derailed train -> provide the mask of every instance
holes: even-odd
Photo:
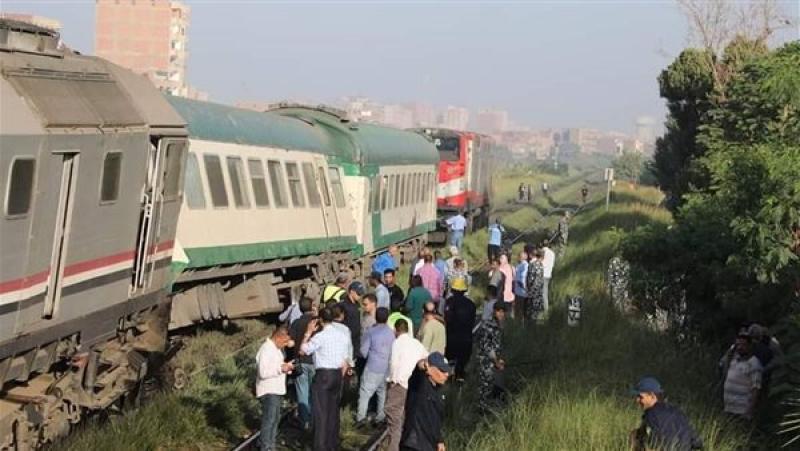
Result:
[[[0,233],[0,449],[30,449],[64,434],[88,413],[116,404],[139,386],[153,358],[164,350],[169,330],[208,320],[247,317],[280,310],[292,290],[312,290],[346,265],[359,271],[374,253],[398,243],[417,247],[436,226],[436,181],[439,158],[435,146],[420,134],[369,124],[353,124],[334,110],[287,105],[272,112],[262,113],[161,95],[145,78],[99,58],[83,56],[61,48],[56,33],[8,20],[0,22],[0,188],[3,198]]]

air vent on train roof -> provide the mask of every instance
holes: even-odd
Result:
[[[0,19],[0,51],[21,52],[57,56],[64,56],[59,47],[60,38],[59,33],[53,30],[19,21],[10,19]]]

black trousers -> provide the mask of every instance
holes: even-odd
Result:
[[[338,450],[339,446],[340,412],[339,407],[341,399],[343,377],[340,369],[317,369],[312,385],[312,414],[314,431],[313,448],[316,451]]]
[[[446,350],[446,357],[451,360],[455,361],[455,366],[454,373],[456,378],[465,378],[465,369],[470,359],[472,350],[472,340],[451,340],[448,338]]]
[[[501,253],[501,246],[497,245],[493,245],[489,244],[488,247],[488,251],[487,253],[490,264],[492,260],[499,257]]]

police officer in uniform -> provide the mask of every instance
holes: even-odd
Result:
[[[640,451],[657,449],[661,450],[686,451],[702,449],[703,445],[702,440],[690,424],[686,416],[676,407],[664,402],[663,390],[658,380],[652,377],[645,377],[639,381],[631,391],[632,395],[636,396],[636,402],[644,412],[641,425],[631,433],[631,446],[633,450]]]
[[[476,334],[478,345],[479,387],[479,404],[481,411],[485,413],[489,408],[494,394],[496,373],[505,370],[505,362],[502,358],[502,329],[505,319],[506,303],[499,301],[494,304],[492,320],[482,322]]]

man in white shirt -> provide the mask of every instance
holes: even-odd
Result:
[[[450,234],[450,244],[456,247],[460,250],[463,243],[464,233],[466,228],[467,222],[466,218],[460,213],[457,214],[447,219],[446,221]]]
[[[409,323],[403,319],[398,319],[394,324],[396,339],[392,345],[389,369],[389,386],[386,397],[385,412],[390,440],[388,451],[399,451],[403,427],[405,406],[409,379],[418,363],[427,358],[428,353],[424,346],[409,333]]]
[[[554,252],[548,246],[546,241],[542,245],[542,249],[544,256],[542,262],[544,269],[543,301],[543,312],[546,313],[549,307],[549,286],[556,257]]]
[[[285,363],[283,349],[293,345],[287,327],[281,326],[273,331],[271,338],[267,339],[258,351],[256,358],[257,367],[256,394],[262,405],[262,414],[260,444],[262,450],[275,450],[282,399],[286,392],[286,375],[294,370],[293,362]]]

